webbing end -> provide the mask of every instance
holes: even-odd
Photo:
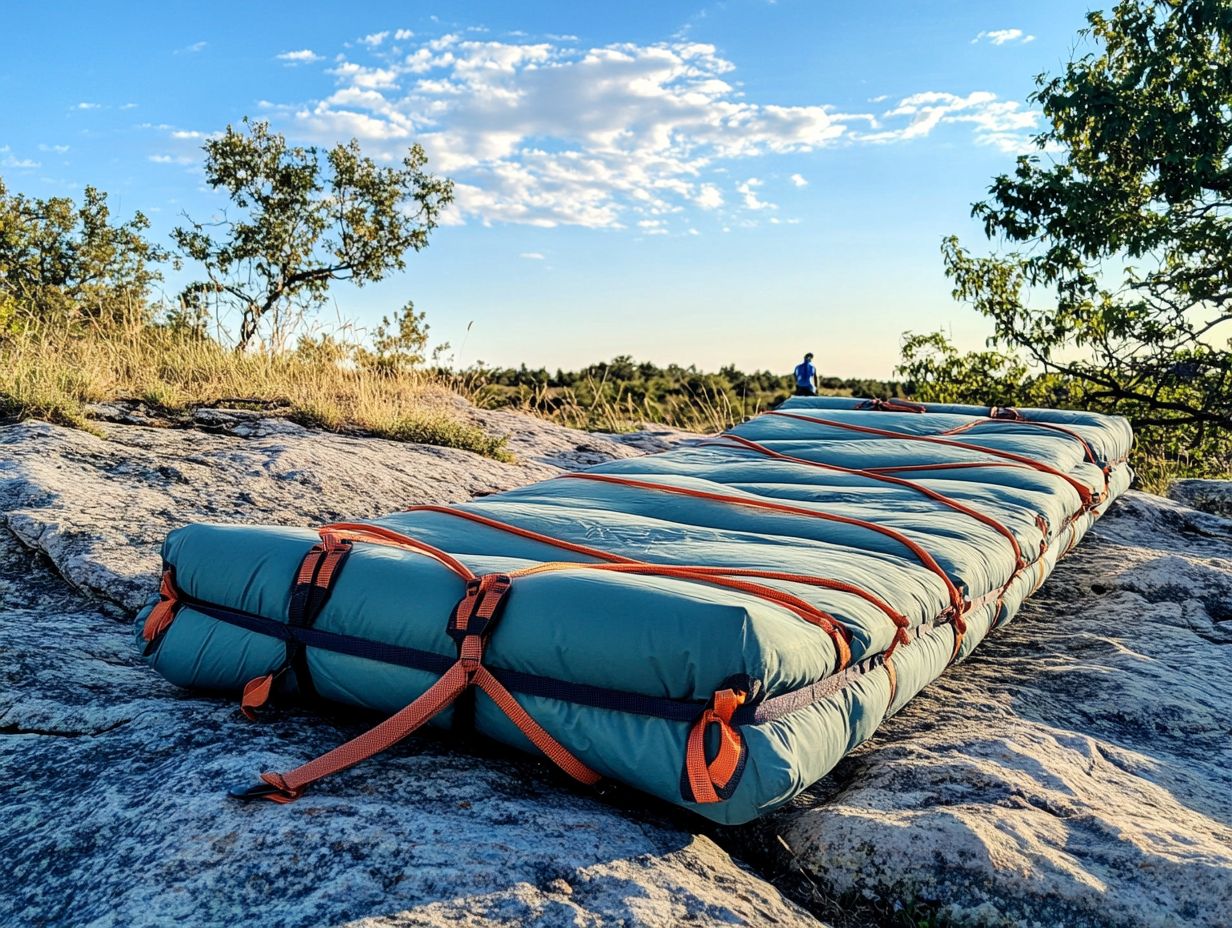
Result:
[[[251,786],[232,788],[228,790],[228,797],[236,800],[245,802],[263,799],[282,804],[291,802],[298,798],[300,791],[285,789],[264,780],[262,780]]]
[[[249,801],[267,797],[271,794],[282,792],[278,788],[264,782],[260,782],[254,785],[246,787],[235,787],[228,790],[229,798],[244,801]]]

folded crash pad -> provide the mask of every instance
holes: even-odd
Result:
[[[363,761],[352,777],[381,763],[372,757],[424,723],[470,730],[549,758],[578,779],[613,778],[727,824],[748,821],[808,788],[932,680],[1006,622],[1130,482],[1131,431],[1123,419],[1083,412],[800,397],[719,435],[449,507],[421,506],[379,519],[310,529],[203,524],[178,528],[165,539],[162,589],[136,620],[140,647],[155,670],[184,688],[239,694],[250,715],[269,697],[325,699],[391,716],[372,732],[297,770],[265,773],[257,786],[236,795],[290,801],[321,777]],[[320,789],[346,790],[347,777]]]

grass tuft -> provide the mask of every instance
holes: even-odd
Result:
[[[450,385],[440,376],[416,371],[383,372],[356,366],[339,365],[292,353],[251,352],[239,355],[208,339],[196,338],[158,327],[136,326],[128,330],[98,331],[84,336],[29,330],[0,337],[0,417],[11,419],[40,418],[59,424],[95,431],[89,416],[90,405],[121,400],[139,400],[173,417],[203,406],[242,406],[270,409],[300,423],[334,431],[366,434],[400,441],[419,442],[471,451],[498,460],[512,460],[504,441],[461,419],[450,406]]]

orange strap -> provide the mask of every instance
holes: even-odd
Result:
[[[963,601],[962,593],[928,551],[899,531],[873,522],[788,504],[759,499],[736,496],[603,474],[583,473],[562,474],[558,479],[578,479],[591,480],[738,505],[852,525],[876,532],[892,539],[905,547],[930,571],[942,579],[954,607],[961,608]]]
[[[408,508],[407,512],[432,512],[465,519],[503,532],[565,550],[602,560],[617,563],[644,563],[635,559],[557,538],[507,523],[502,522],[465,510],[450,507],[431,505],[421,505]]]
[[[541,727],[482,664],[484,646],[505,595],[512,588],[508,575],[489,574],[469,579],[467,589],[450,618],[449,630],[460,639],[458,659],[437,681],[409,705],[369,731],[287,773],[269,772],[261,773],[262,786],[231,792],[235,799],[263,798],[282,803],[293,801],[312,783],[355,765],[395,745],[445,709],[470,686],[480,687],[538,749],[566,773],[587,784],[597,782],[599,775],[582,763]],[[377,533],[383,543],[402,543],[398,533]],[[433,547],[420,542],[411,547],[420,550]]]
[[[665,577],[700,582],[744,592],[783,606],[807,622],[820,628],[830,636],[835,646],[837,655],[837,669],[841,670],[850,663],[851,655],[849,641],[850,633],[833,615],[791,594],[769,587],[729,577],[729,573],[742,573],[723,568],[707,571],[697,568],[645,563],[623,564],[580,564],[565,562],[549,562],[521,569],[510,574],[515,577],[579,569],[616,572]],[[907,621],[905,617],[890,616],[901,629],[905,627]],[[804,582],[812,578],[798,578],[793,575],[782,575],[787,578]],[[743,573],[759,575],[764,572],[747,571]]]
[[[830,427],[883,437],[937,444],[982,453],[1016,462],[1059,478],[1070,484],[1077,491],[1085,507],[1094,505],[1094,495],[1089,487],[1053,466],[1026,456],[932,435],[916,435],[837,421],[777,410],[766,413],[766,415],[790,418]]]
[[[1082,447],[1087,461],[1097,463],[1096,458],[1088,442],[1076,430],[1059,424],[1043,422],[1025,417],[1020,411],[1013,407],[990,406],[987,415],[976,420],[938,433],[944,436],[958,434],[986,424],[1010,421],[1064,434],[1076,440]],[[872,409],[899,412],[926,413],[933,412],[926,405],[894,400],[885,400],[873,399],[854,407],[858,409]]]
[[[888,475],[877,470],[859,469],[805,459],[783,454],[744,437],[724,432],[719,438],[734,441],[743,446],[773,458],[867,478],[910,489],[984,524],[992,528],[1008,540],[1014,554],[1017,566],[1024,566],[1026,562],[1017,538],[1009,528],[990,516],[939,492],[909,480]]]
[[[296,573],[288,609],[288,622],[293,625],[311,622],[329,594],[335,574],[349,553],[351,542],[337,533],[321,530],[319,543],[313,546],[303,559]],[[276,670],[249,681],[243,688],[240,708],[243,715],[250,720],[257,720],[257,710],[267,704],[272,695],[274,685],[302,655],[302,646],[288,642],[286,658]],[[306,666],[297,669],[297,685],[302,689],[311,689]]]
[[[152,609],[143,625],[142,636],[145,641],[152,642],[168,628],[173,620],[178,601],[178,595],[172,568],[166,567],[161,576],[159,594],[160,600]]]
[[[848,583],[811,576],[740,568],[665,565],[642,561],[559,539],[462,510],[435,506],[420,506],[406,511],[431,511],[467,519],[512,534],[609,562],[601,564],[565,562],[549,562],[511,572],[510,577],[575,569],[616,571],[668,577],[735,589],[784,606],[803,619],[822,628],[833,638],[837,651],[840,670],[850,662],[850,632],[835,617],[797,597],[765,586],[727,579],[733,577],[755,577],[796,582],[855,593],[878,605],[902,629],[908,620],[878,598]],[[405,538],[390,530],[383,530],[389,535]]]
[[[702,804],[718,802],[730,795],[726,788],[733,783],[745,760],[746,745],[738,729],[730,724],[733,713],[748,698],[745,693],[727,689],[715,692],[710,704],[699,717],[690,730],[686,743],[684,781],[688,788],[685,799]],[[719,736],[718,749],[713,759],[707,760],[705,745],[706,731],[711,724],[717,725]]]
[[[433,558],[441,563],[464,580],[468,581],[475,578],[474,573],[458,560],[441,549],[398,532],[378,525],[365,523],[338,522],[326,525],[320,528],[321,535],[330,534],[342,539],[379,544],[415,551]]]
[[[886,399],[872,398],[856,406],[856,410],[869,409],[884,411],[915,413],[925,413],[929,411],[925,405],[894,398]]]
[[[270,699],[274,683],[286,669],[285,663],[280,669],[262,676],[252,679],[243,687],[240,706],[242,714],[247,718],[254,721],[257,719],[257,710],[264,706]]]

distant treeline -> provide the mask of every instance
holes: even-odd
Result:
[[[784,400],[794,389],[791,372],[743,371],[730,364],[714,372],[703,372],[693,365],[670,364],[664,367],[648,362],[638,362],[627,355],[572,371],[527,368],[485,368],[476,373],[481,401],[492,408],[514,407],[544,414],[579,428],[628,429],[646,422],[665,422],[684,428],[722,429]],[[820,376],[820,392],[832,395],[855,395],[887,398],[904,396],[902,382],[871,379]]]

